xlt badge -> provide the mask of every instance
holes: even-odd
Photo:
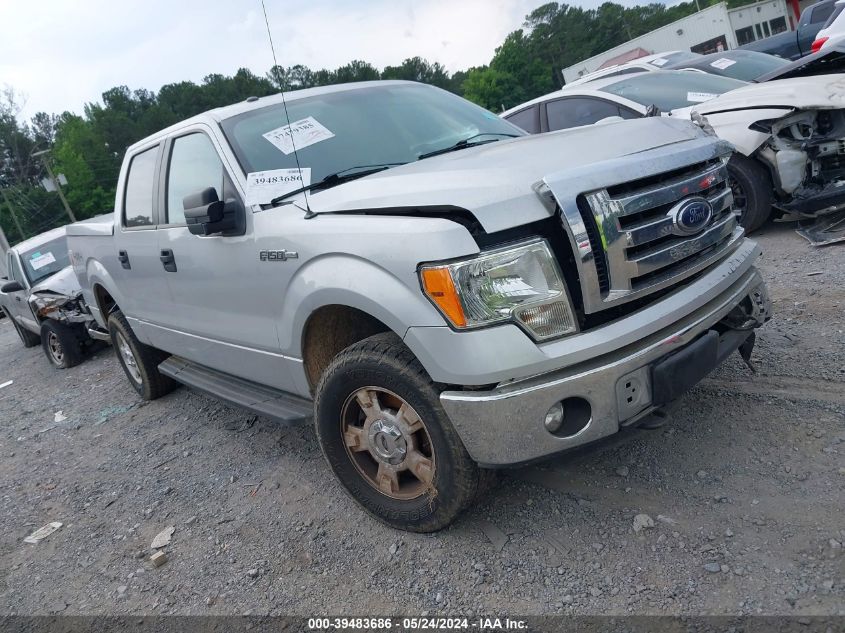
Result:
[[[276,262],[281,261],[285,261],[289,259],[298,259],[298,252],[294,251],[278,250],[261,250],[259,253],[259,258],[261,262],[267,261]]]

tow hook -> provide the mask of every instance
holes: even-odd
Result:
[[[757,374],[757,370],[751,359],[751,355],[756,341],[756,333],[752,331],[746,340],[739,346],[738,351],[746,365],[753,374]]]
[[[671,419],[669,414],[664,408],[657,408],[642,420],[637,426],[637,428],[652,430],[658,429],[664,426]]]

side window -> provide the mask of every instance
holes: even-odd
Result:
[[[153,207],[154,177],[158,146],[136,155],[131,159],[124,197],[124,225],[128,227],[148,226],[153,224]]]
[[[546,103],[549,128],[551,131],[592,124],[604,118],[615,116],[622,116],[626,118],[633,118],[620,111],[619,107],[612,103],[598,99],[583,97],[572,97]]]
[[[506,119],[511,123],[532,134],[539,133],[539,110],[538,106],[533,106],[510,115]]]
[[[185,224],[183,200],[186,196],[196,193],[209,187],[214,187],[221,199],[225,199],[224,184],[224,171],[222,162],[210,139],[204,133],[194,133],[174,139],[172,146],[167,181],[167,224]]]
[[[810,21],[811,24],[815,24],[825,22],[830,17],[834,9],[835,5],[833,2],[819,6],[812,7],[812,13]]]

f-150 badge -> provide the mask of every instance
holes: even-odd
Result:
[[[265,261],[276,262],[285,261],[289,259],[298,259],[298,252],[294,251],[280,250],[261,250],[259,253],[259,257],[260,261],[265,262]]]

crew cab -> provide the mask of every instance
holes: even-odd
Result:
[[[64,369],[79,364],[94,341],[87,331],[94,321],[82,298],[82,291],[70,265],[64,227],[59,227],[28,239],[10,248],[6,255],[7,276],[0,287],[0,310],[7,315],[25,347],[34,347],[40,343],[48,360],[57,368]]]
[[[286,424],[312,419],[326,461],[344,488],[368,513],[397,528],[429,532],[446,526],[473,500],[486,470],[542,459],[634,426],[680,395],[735,350],[749,356],[755,331],[771,315],[767,288],[754,264],[761,250],[737,224],[725,168],[732,148],[689,121],[649,118],[532,137],[482,108],[432,86],[391,80],[316,88],[256,99],[211,111],[149,136],[128,149],[120,174],[114,216],[69,227],[71,261],[99,326],[108,332],[130,383],[146,400],[161,397],[180,382]]]

